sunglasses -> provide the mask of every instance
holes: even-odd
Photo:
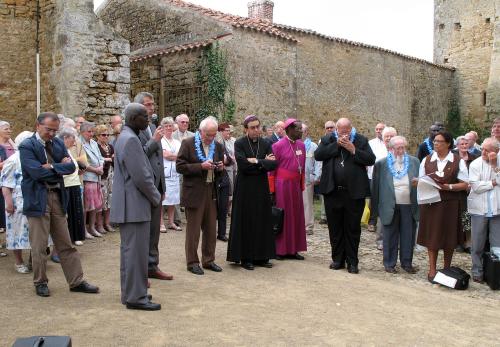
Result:
[[[100,136],[102,136],[107,137],[111,135],[109,134],[100,134]]]
[[[325,127],[326,130],[333,129],[335,128],[333,127]]]

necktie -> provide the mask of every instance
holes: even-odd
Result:
[[[148,138],[148,141],[152,136],[152,134],[150,126],[149,125],[146,129],[146,133]]]
[[[53,154],[53,145],[51,141],[47,141],[45,144],[45,148],[47,160],[47,163],[50,164],[54,163]]]

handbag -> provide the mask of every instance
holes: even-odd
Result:
[[[435,282],[453,289],[462,290],[467,289],[469,285],[470,275],[459,267],[455,267],[451,266],[453,267],[439,270],[438,271],[434,279],[434,283]]]
[[[273,232],[275,235],[279,235],[282,231],[283,230],[284,214],[284,209],[274,206],[272,206],[272,224]]]
[[[500,289],[500,260],[498,256],[493,253],[489,252],[485,252],[483,255],[484,275],[484,279],[488,285],[492,290],[496,290]]]
[[[15,341],[13,347],[71,347],[72,345],[71,338],[68,336],[34,336],[32,337],[24,338],[20,338]]]

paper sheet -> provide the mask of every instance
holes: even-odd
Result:
[[[439,186],[433,179],[426,175],[419,177],[417,188],[417,198],[418,204],[426,204],[433,203],[441,201],[439,190]]]
[[[438,271],[434,279],[434,282],[441,284],[450,288],[455,288],[456,282],[457,284],[457,279],[454,278],[446,275]]]

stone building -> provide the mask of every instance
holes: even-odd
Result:
[[[129,54],[130,50],[129,43],[103,24],[93,13],[93,0],[0,0],[0,81],[0,119],[10,121],[14,128],[14,133],[33,127],[36,116],[36,57],[37,35],[39,39],[41,74],[41,111],[52,111],[70,116],[85,114],[92,120],[118,113],[129,100],[130,87]],[[39,9],[37,17],[37,4]]]
[[[272,19],[273,4],[268,0],[259,0],[249,4],[249,18],[231,15],[177,0],[107,0],[97,11],[97,16],[131,42],[131,94],[143,90],[152,91],[158,101],[160,116],[187,111],[194,114],[204,89],[197,80],[199,62],[204,50],[216,44],[226,52],[228,70],[231,77],[232,93],[236,103],[236,123],[240,122],[244,115],[252,113],[262,116],[267,124],[288,116],[304,119],[319,135],[324,121],[345,116],[353,118],[355,126],[363,133],[371,134],[377,121],[384,120],[408,136],[414,145],[423,138],[431,121],[446,119],[453,102],[453,67],[428,62],[373,46],[322,35],[312,31],[274,23]]]
[[[471,117],[480,121],[500,117],[500,0],[435,0],[434,63],[456,67],[454,84],[456,89],[457,106],[462,117]]]

